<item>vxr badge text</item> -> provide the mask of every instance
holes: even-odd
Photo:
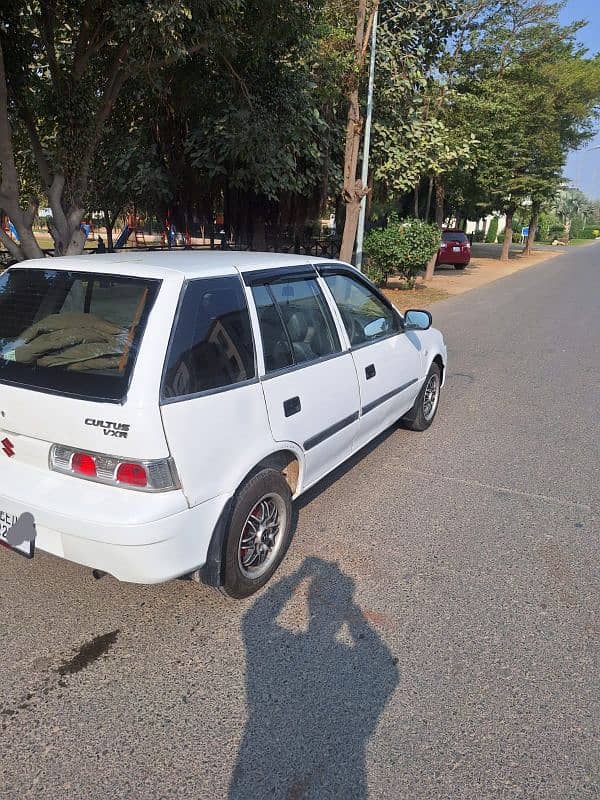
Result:
[[[84,423],[90,426],[102,428],[105,436],[110,436],[120,438],[127,438],[130,429],[130,425],[111,421],[106,421],[89,418],[87,418]]]

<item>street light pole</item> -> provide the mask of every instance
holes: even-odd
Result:
[[[372,28],[370,62],[366,116],[361,179],[363,187],[367,188],[368,182],[370,144],[372,120],[374,85],[376,53],[376,45],[378,14],[378,7],[374,15]],[[363,256],[363,246],[366,215],[367,197],[365,194],[361,200],[356,247],[356,267],[361,271]]]

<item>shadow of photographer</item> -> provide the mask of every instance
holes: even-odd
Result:
[[[243,617],[243,635],[246,651],[246,679],[249,716],[230,785],[229,800],[328,798],[367,798],[366,747],[377,725],[379,717],[398,683],[398,672],[390,652],[377,633],[368,623],[354,600],[354,581],[342,573],[337,565],[317,558],[308,558],[297,571],[266,590]],[[308,580],[308,630],[292,630],[279,624],[278,618],[303,582]]]

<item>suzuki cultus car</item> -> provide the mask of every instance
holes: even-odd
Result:
[[[427,311],[409,311],[403,316],[358,271],[343,263],[285,255],[214,252],[162,253],[158,252],[41,260],[12,267],[0,277],[0,543],[30,559],[40,550],[131,582],[155,583],[190,574],[237,598],[248,596],[266,583],[285,555],[292,533],[292,501],[397,420],[415,430],[425,430],[435,417],[446,368],[446,348]]]

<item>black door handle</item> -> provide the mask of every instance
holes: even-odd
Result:
[[[284,401],[283,405],[285,417],[289,417],[300,412],[301,410],[301,403],[300,398],[297,396]]]
[[[365,370],[366,379],[368,380],[374,377],[375,377],[376,373],[375,365],[371,364],[366,367]]]

